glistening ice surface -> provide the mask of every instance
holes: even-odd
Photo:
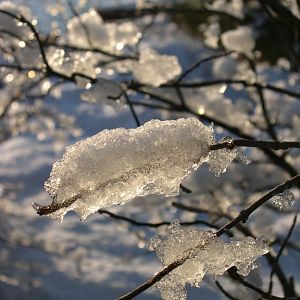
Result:
[[[178,194],[180,182],[193,170],[197,168],[208,159],[209,147],[213,140],[212,130],[194,118],[166,121],[153,120],[136,129],[127,129],[121,128],[110,130],[105,130],[93,136],[68,147],[61,160],[55,163],[45,187],[49,194],[53,199],[51,206],[55,211],[49,215],[60,219],[70,210],[76,211],[82,219],[101,208],[106,208],[118,204],[123,204],[138,196],[144,196],[152,194],[171,196]]]
[[[259,238],[255,240],[253,237],[233,238],[228,242],[224,242],[211,231],[204,231],[192,226],[188,227],[181,227],[178,221],[173,221],[164,236],[157,236],[151,240],[151,246],[156,252],[163,266],[166,266],[185,257],[187,258],[183,264],[175,269],[160,281],[158,282],[157,286],[164,300],[182,300],[186,299],[186,295],[185,284],[188,283],[197,287],[206,273],[214,276],[224,274],[225,271],[234,266],[238,269],[238,273],[245,276],[257,266],[253,263],[258,257],[267,253],[271,249]]]

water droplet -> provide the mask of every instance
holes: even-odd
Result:
[[[28,77],[29,78],[31,79],[35,78],[36,75],[35,71],[31,70],[30,70],[27,75]]]
[[[19,44],[18,44],[20,48],[25,48],[26,47],[26,43],[24,41],[20,41]]]
[[[13,81],[14,79],[14,75],[10,73],[11,74],[7,74],[5,77],[5,82],[8,83]]]
[[[205,108],[202,106],[201,105],[198,109],[198,114],[200,115],[204,115],[205,113]]]

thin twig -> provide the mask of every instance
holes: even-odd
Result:
[[[239,282],[244,286],[256,292],[261,295],[264,299],[273,300],[281,300],[286,299],[284,296],[284,298],[271,295],[270,295],[266,292],[265,292],[261,289],[247,281],[240,275],[237,272],[237,271],[236,267],[233,267],[228,270],[230,277]]]
[[[219,282],[220,281],[215,281],[216,284],[220,291],[229,299],[234,300],[238,300],[238,299],[229,294],[222,286]]]
[[[175,81],[176,83],[180,83],[183,79],[197,68],[201,66],[204,63],[217,59],[222,57],[227,56],[235,52],[236,51],[231,51],[227,52],[211,56],[208,57],[200,60],[194,64],[184,71],[182,73]]]
[[[46,66],[46,67],[48,70],[52,70],[52,69],[48,62],[44,48],[39,35],[33,24],[22,15],[17,15],[11,12],[0,9],[0,13],[6,14],[14,19],[26,24],[30,29],[34,35],[35,38],[39,46],[40,51],[43,61]]]
[[[243,85],[245,87],[259,87],[263,89],[271,90],[271,91],[286,95],[299,99],[300,99],[300,93],[298,92],[283,88],[267,83],[266,84],[257,82],[251,82],[246,80],[236,79],[214,79],[216,80],[201,81],[203,82],[181,83],[180,84],[174,83],[169,83],[161,85],[160,88],[170,88],[177,86],[181,88],[187,88],[185,89],[196,88],[200,88],[210,86],[218,85],[222,84],[226,84],[230,85],[235,84]],[[144,85],[136,82],[132,82],[129,86],[129,88],[140,88],[144,86]]]
[[[217,150],[225,148],[232,149],[236,147],[251,147],[264,149],[281,150],[286,150],[290,148],[300,148],[300,142],[296,142],[276,141],[262,141],[252,140],[240,139],[236,139],[228,142],[227,141],[214,144],[209,147],[211,151],[213,150]]]
[[[123,92],[123,93],[127,103],[129,107],[133,117],[138,128],[141,124],[141,122],[140,122],[136,112],[126,91]]]
[[[153,223],[136,221],[135,219],[132,219],[124,216],[118,215],[106,210],[101,209],[97,211],[100,214],[105,214],[109,216],[114,219],[119,220],[125,221],[135,226],[141,227],[145,227],[158,228],[162,226],[166,226],[170,225],[170,222],[165,221],[163,222]],[[198,225],[204,225],[211,228],[218,229],[219,229],[219,226],[215,225],[203,220],[194,220],[196,221],[185,222],[181,222],[179,223],[183,226]]]
[[[241,211],[240,212],[238,216],[231,221],[224,225],[221,229],[216,232],[216,236],[220,236],[221,235],[229,229],[230,229],[240,222],[245,223],[251,214],[257,209],[274,196],[300,183],[300,175],[296,175],[291,179],[277,186],[270,191],[252,204],[247,208]]]
[[[293,221],[287,235],[282,244],[279,250],[275,260],[275,263],[278,264],[280,258],[285,248],[286,247],[291,236],[297,222],[297,214],[296,214],[293,219]],[[269,295],[272,293],[273,283],[273,279],[272,281],[275,272],[273,267],[270,274],[269,285],[268,293]],[[293,296],[295,295],[291,295],[289,296]]]

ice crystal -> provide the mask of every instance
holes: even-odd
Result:
[[[248,164],[252,163],[252,160],[249,158],[243,153],[238,151],[237,158],[238,161],[244,165],[248,165]]]
[[[208,162],[210,171],[212,171],[218,177],[221,173],[225,173],[228,167],[232,161],[236,158],[238,154],[238,150],[236,148],[232,149],[224,148],[223,149],[215,150],[216,151],[211,151],[209,155],[209,160]],[[225,137],[219,142],[231,142],[233,138],[229,137]]]
[[[173,79],[181,73],[181,67],[178,61],[177,57],[168,55],[160,55],[156,53],[153,49],[146,49],[141,52],[140,56],[139,61],[134,67],[133,72],[134,77],[141,83],[157,87]]]
[[[234,266],[238,269],[238,273],[245,276],[255,267],[254,261],[259,257],[269,252],[269,247],[265,244],[261,238],[255,239],[251,237],[239,238],[233,238],[228,242],[224,242],[211,231],[204,231],[192,226],[188,227],[181,227],[178,221],[173,221],[164,236],[157,236],[151,240],[150,246],[156,251],[158,257],[164,266],[179,260],[183,258],[187,258],[183,264],[175,269],[158,283],[157,286],[161,293],[164,300],[182,300],[186,299],[186,292],[185,288],[186,282],[196,287],[200,283],[206,273],[215,276],[224,274],[225,271]]]
[[[244,53],[249,56],[251,57],[252,56],[252,52],[255,46],[255,42],[251,28],[245,26],[241,26],[237,28],[237,29],[224,32],[221,36],[221,40],[224,46],[227,50],[234,50],[238,52]]]
[[[293,205],[295,201],[295,197],[293,193],[289,190],[285,190],[283,193],[279,194],[277,198],[273,201],[273,204],[281,210],[292,206]]]
[[[127,129],[121,128],[110,130],[105,130],[93,136],[68,147],[61,160],[55,163],[51,172],[50,177],[45,184],[46,189],[53,200],[48,214],[52,217],[60,219],[70,210],[76,211],[82,219],[99,209],[125,203],[138,196],[144,196],[152,194],[171,196],[179,194],[179,184],[192,170],[196,169],[209,158],[209,146],[213,141],[211,128],[204,125],[195,118],[182,119],[165,121],[153,120],[136,129]]]
[[[90,103],[99,103],[104,102],[112,105],[116,107],[122,107],[124,103],[124,100],[121,100],[122,90],[120,86],[116,83],[113,81],[101,78],[98,78],[96,83],[93,85],[91,87],[81,94],[81,99]]]

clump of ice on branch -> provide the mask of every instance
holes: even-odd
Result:
[[[251,28],[246,26],[241,26],[236,29],[224,32],[221,36],[221,39],[222,43],[227,50],[232,50],[243,53],[251,57],[255,46],[255,40]]]
[[[121,128],[110,130],[105,130],[93,136],[68,147],[61,160],[55,163],[51,172],[50,177],[45,184],[46,189],[53,200],[48,214],[52,217],[60,219],[70,210],[76,211],[82,219],[101,208],[106,208],[118,204],[123,204],[138,196],[144,196],[152,194],[168,196],[178,195],[180,182],[192,171],[208,160],[209,154],[209,145],[214,142],[212,129],[193,118],[166,121],[152,120],[142,126],[135,129],[127,129]]]
[[[236,148],[232,149],[224,148],[218,150],[212,151],[210,152],[209,157],[208,163],[209,165],[209,170],[213,172],[218,177],[221,173],[225,173],[228,167],[232,161],[236,158],[238,154],[238,150]],[[231,137],[225,137],[219,142],[227,142],[231,143],[232,139]]]
[[[178,221],[173,221],[167,230],[166,235],[162,236],[157,236],[151,240],[150,246],[156,251],[158,257],[164,267],[183,258],[187,258],[184,263],[175,269],[169,274],[161,280],[156,285],[160,291],[164,300],[171,300],[178,299],[182,300],[186,299],[186,294],[185,285],[188,283],[194,286],[198,286],[206,273],[215,276],[224,274],[225,271],[234,266],[238,269],[238,273],[244,276],[248,275],[249,272],[257,266],[253,262],[259,257],[269,252],[269,247],[265,244],[261,238],[255,239],[251,237],[237,238],[233,238],[228,242],[224,242],[211,231],[204,231],[192,226],[188,227],[181,227]]]
[[[133,74],[137,81],[141,83],[156,87],[157,87],[173,79],[181,73],[181,67],[178,60],[176,56],[168,55],[160,55],[152,49],[145,49],[141,51],[139,61],[133,68]]]
[[[295,201],[295,197],[293,193],[289,190],[286,190],[282,193],[277,195],[277,197],[273,202],[274,205],[280,209],[280,210],[285,209],[292,206],[293,205]]]

